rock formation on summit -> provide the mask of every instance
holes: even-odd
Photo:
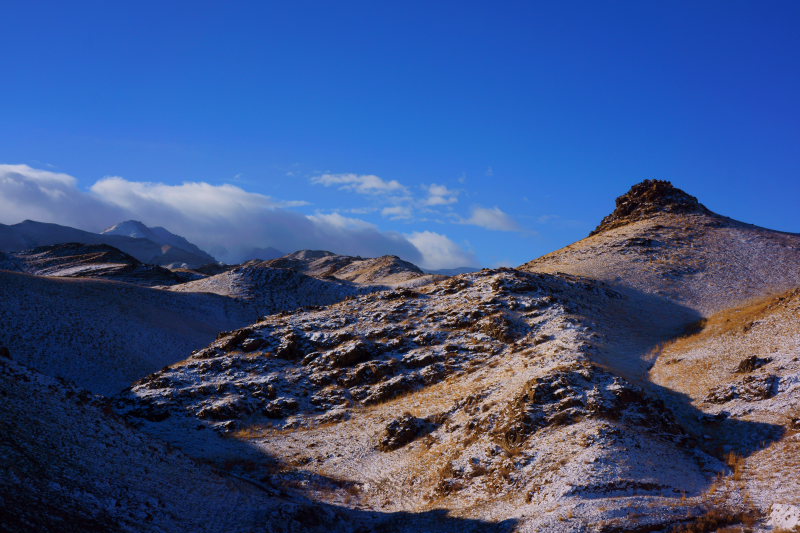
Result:
[[[646,180],[632,187],[630,191],[617,199],[617,207],[589,237],[520,266],[522,270],[551,273],[562,272],[604,281],[616,287],[623,287],[672,301],[707,314],[738,305],[751,298],[778,293],[800,285],[800,235],[762,228],[713,213],[700,203],[696,198],[664,181]]]
[[[616,199],[616,210],[602,220],[600,224],[590,235],[592,235],[636,221],[648,218],[658,213],[667,213],[686,214],[693,213],[707,215],[714,215],[711,211],[699,202],[697,198],[673,186],[671,182],[664,180],[647,179],[635,185],[625,194]]]

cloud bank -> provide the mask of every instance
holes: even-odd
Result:
[[[234,263],[246,258],[254,248],[273,247],[286,252],[302,249],[324,249],[344,254],[365,256],[396,255],[430,269],[477,265],[476,258],[444,235],[428,231],[407,235],[382,229],[365,221],[336,214],[306,215],[290,209],[306,203],[301,201],[284,202],[228,184],[214,185],[202,182],[185,182],[179,185],[132,181],[119,177],[107,177],[97,182],[87,191],[81,190],[76,179],[70,175],[32,168],[26,165],[0,165],[0,223],[12,224],[28,219],[73,226],[90,231],[99,231],[123,220],[138,219],[151,226],[162,226],[185,237],[223,261]],[[329,184],[348,188],[363,194],[403,194],[406,188],[394,181],[386,181],[376,176],[330,175]]]

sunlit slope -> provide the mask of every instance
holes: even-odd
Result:
[[[661,296],[706,314],[735,305],[754,297],[777,293],[800,285],[800,235],[775,231],[743,223],[712,213],[694,198],[664,182],[650,180],[636,186],[617,200],[618,208],[588,237],[569,246],[522,265],[520,269],[537,272],[566,272],[605,281],[616,287],[625,287]]]

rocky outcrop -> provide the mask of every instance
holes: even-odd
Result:
[[[659,213],[715,215],[699,202],[697,198],[673,186],[670,181],[649,179],[636,184],[625,194],[616,199],[616,209],[602,220],[600,225],[590,234],[592,235],[633,222],[654,216]]]
[[[416,438],[420,433],[426,422],[406,412],[388,424],[381,435],[378,445],[378,449],[385,452],[396,450],[404,446]]]

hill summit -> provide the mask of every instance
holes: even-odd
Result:
[[[694,214],[711,215],[715,214],[701,204],[695,197],[672,185],[672,183],[666,180],[647,179],[631,187],[629,191],[616,199],[616,209],[602,220],[600,224],[590,235],[594,235],[601,232],[647,218],[659,213]]]

